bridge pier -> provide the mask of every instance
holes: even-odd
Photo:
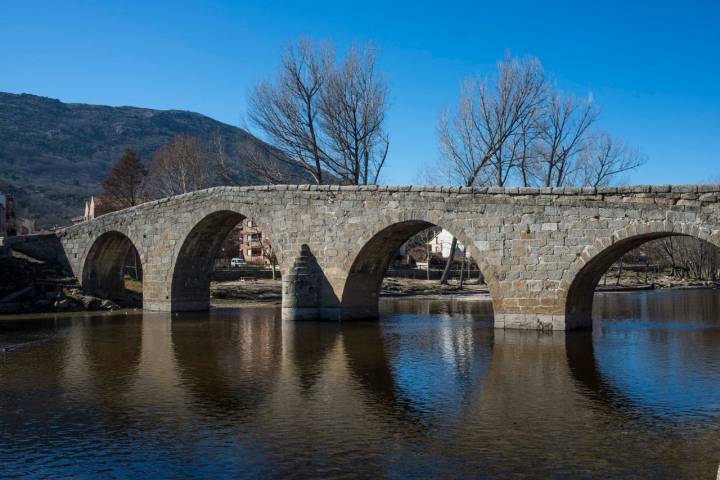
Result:
[[[523,329],[551,331],[565,331],[585,329],[592,327],[591,315],[540,314],[528,313],[494,313],[494,327],[497,329]]]

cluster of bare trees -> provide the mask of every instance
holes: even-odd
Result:
[[[720,277],[720,251],[716,246],[693,237],[679,236],[671,236],[649,242],[638,249],[644,253],[648,263],[658,266],[661,270],[666,271],[675,279],[681,279],[711,281],[717,281]]]
[[[174,138],[172,142],[162,146],[156,150],[149,166],[146,189],[153,197],[163,197],[181,194],[206,188],[212,185],[216,173],[213,162],[207,161],[207,148],[197,137],[182,135]]]
[[[610,280],[618,287],[623,279],[648,284],[660,282],[660,283],[685,282],[689,281],[716,282],[720,281],[720,249],[709,243],[694,237],[686,236],[671,236],[650,241],[623,255],[605,274],[601,283],[606,286]]]
[[[515,58],[507,56],[498,66],[494,76],[486,78],[467,78],[461,90],[457,107],[442,113],[438,127],[442,166],[438,169],[453,183],[465,186],[484,185],[502,186],[509,185],[556,187],[574,185],[602,186],[617,180],[620,175],[641,165],[644,159],[638,152],[606,132],[599,132],[594,128],[598,117],[598,109],[591,96],[580,98],[561,92],[547,78],[539,61],[535,57]]]
[[[102,181],[101,203],[103,213],[133,206],[157,198],[181,194],[222,184],[225,172],[222,161],[222,152],[218,152],[214,141],[203,142],[197,137],[186,135],[178,135],[169,143],[158,148],[146,169],[139,155],[130,149],[126,150],[123,156]]]
[[[249,96],[249,115],[252,122],[264,133],[267,140],[283,154],[277,160],[300,165],[317,183],[376,184],[388,154],[389,140],[384,127],[388,89],[382,77],[376,70],[376,51],[370,46],[352,47],[341,61],[337,61],[334,48],[328,45],[317,46],[305,39],[286,51],[275,79],[259,83]],[[271,170],[271,166],[259,162],[254,167],[269,183],[278,183],[277,172]]]
[[[592,186],[603,186],[617,180],[620,175],[641,165],[645,161],[639,152],[608,133],[594,130],[599,112],[591,97],[579,98],[562,92],[547,78],[539,61],[531,56],[520,59],[508,56],[499,63],[493,77],[466,79],[460,93],[457,108],[441,113],[438,129],[441,164],[434,172],[433,178],[439,173],[442,181],[464,186],[504,186],[511,185],[555,187],[575,185]],[[457,243],[454,239],[441,282],[446,284]]]

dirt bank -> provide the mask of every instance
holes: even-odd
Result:
[[[281,282],[269,280],[249,281],[215,282],[211,283],[211,296],[213,300],[260,303],[281,303]],[[487,287],[483,284],[466,283],[461,289],[457,284],[441,285],[435,280],[422,280],[398,278],[387,278],[383,281],[381,296],[388,297],[398,297],[428,295],[472,295],[488,293]]]
[[[97,297],[84,292],[72,275],[61,268],[14,251],[11,257],[3,259],[0,263],[0,314],[18,314],[52,312],[68,312],[113,310],[125,307],[141,307],[141,295],[131,291],[124,292],[113,301]]]
[[[698,288],[716,288],[720,287],[720,282],[683,278],[679,278],[669,275],[649,275],[646,280],[644,273],[627,272],[622,275],[618,281],[617,276],[613,276],[603,277],[597,286],[596,291],[616,291],[654,289],[675,289]]]

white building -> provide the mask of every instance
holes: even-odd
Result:
[[[453,236],[449,231],[443,229],[429,241],[430,249],[432,253],[437,253],[441,254],[442,258],[449,258]],[[456,258],[462,258],[465,250],[465,247],[458,241],[455,254]]]

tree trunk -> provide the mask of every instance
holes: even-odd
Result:
[[[454,236],[451,245],[450,250],[450,254],[447,260],[440,280],[440,284],[447,284],[450,270],[453,263],[454,258],[457,245],[457,240]]]
[[[431,255],[429,243],[426,243],[426,263],[427,261],[426,268],[426,274],[427,280],[430,280],[430,255]]]
[[[464,280],[465,260],[465,256],[463,251],[463,257],[461,261],[460,275],[459,282],[459,289],[462,289],[464,284]]]

